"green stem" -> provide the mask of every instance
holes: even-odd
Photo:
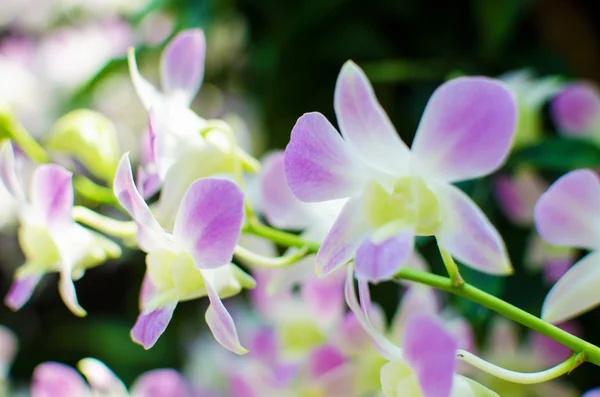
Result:
[[[550,338],[567,347],[576,353],[583,355],[583,360],[594,364],[600,366],[600,348],[561,329],[541,319],[498,298],[472,286],[466,283],[458,287],[454,286],[450,278],[444,277],[410,268],[403,268],[396,274],[396,278],[412,281],[427,285],[463,297],[483,306],[519,323]]]
[[[260,223],[255,217],[249,217],[249,218],[243,232],[251,234],[268,239],[278,244],[288,247],[306,248],[307,253],[316,253],[320,247],[320,243],[311,241],[306,241],[300,236],[275,229]]]
[[[253,252],[239,245],[235,247],[234,254],[241,259],[242,259],[249,263],[263,267],[272,268],[281,268],[293,265],[306,256],[307,250],[305,247],[283,256],[272,258],[274,257],[267,257]]]
[[[96,203],[107,204],[118,206],[120,206],[111,188],[103,186],[97,184],[83,175],[78,175],[73,178],[73,187],[81,196]]]
[[[16,143],[21,150],[31,159],[39,163],[45,163],[49,162],[49,156],[42,146],[32,137],[22,124],[17,121],[13,116],[10,111],[4,111],[0,108],[0,137],[7,137]]]
[[[458,267],[456,263],[450,254],[449,254],[438,245],[439,251],[441,255],[444,264],[447,270],[454,287],[459,287],[465,283],[464,280],[460,274]]]

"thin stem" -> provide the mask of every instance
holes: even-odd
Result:
[[[21,150],[31,159],[39,163],[47,163],[49,160],[49,156],[42,146],[37,142],[25,128],[25,127],[14,118],[10,111],[4,111],[0,108],[0,137],[6,136],[16,143]]]
[[[253,252],[239,245],[235,247],[234,254],[243,260],[262,267],[273,268],[280,268],[289,266],[294,264],[307,255],[308,249],[305,247],[286,255],[278,257],[267,257]]]
[[[297,235],[272,228],[261,223],[254,217],[250,217],[243,231],[247,233],[262,237],[284,246],[289,247],[306,248],[308,253],[316,253],[319,249],[320,245],[318,242],[308,241]]]
[[[450,254],[449,254],[438,245],[439,251],[441,255],[444,264],[448,272],[450,278],[454,287],[459,287],[465,283],[464,280],[460,274],[458,267],[456,263]]]
[[[462,350],[458,350],[457,355],[459,359],[468,363],[473,366],[498,378],[515,383],[524,384],[538,384],[552,380],[570,372],[584,361],[584,359],[581,354],[573,354],[570,358],[559,364],[549,369],[543,371],[530,373],[525,373],[508,370],[491,363],[467,351]]]
[[[103,186],[97,184],[83,175],[78,175],[73,178],[73,187],[80,195],[87,199],[96,203],[111,204],[111,205],[120,206],[111,188]]]
[[[134,238],[137,232],[137,227],[134,221],[119,221],[101,214],[82,206],[75,206],[72,211],[74,220],[85,225],[93,228],[105,234],[124,239],[130,239]]]
[[[567,347],[576,353],[582,353],[584,360],[600,366],[600,348],[565,331],[539,318],[498,298],[472,286],[466,283],[459,287],[455,287],[449,278],[409,268],[403,268],[396,274],[396,278],[412,281],[431,286],[441,290],[446,291],[470,300],[498,313],[548,337]]]

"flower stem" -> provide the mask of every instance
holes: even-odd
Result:
[[[543,371],[530,373],[525,373],[508,370],[493,364],[467,351],[462,350],[458,350],[457,357],[461,360],[466,362],[475,367],[496,377],[510,382],[522,384],[536,384],[546,382],[552,380],[570,372],[584,361],[583,354],[573,354],[570,358],[559,364],[549,369]]]
[[[36,162],[41,163],[45,163],[49,161],[49,157],[45,150],[31,135],[20,122],[17,121],[10,110],[6,109],[0,109],[0,138],[6,137],[14,141],[23,152],[30,158]]]
[[[239,245],[235,247],[234,254],[240,258],[248,262],[262,267],[273,268],[280,268],[290,266],[294,264],[306,256],[308,251],[306,247],[304,247],[287,255],[273,258],[264,256],[253,252]]]
[[[131,239],[135,238],[137,231],[137,227],[135,221],[121,221],[105,216],[83,206],[74,206],[72,212],[74,220],[85,225],[93,228],[105,234],[123,239]]]
[[[305,248],[308,253],[316,253],[319,249],[320,245],[318,242],[308,241],[297,235],[287,232],[275,229],[261,223],[254,217],[249,217],[246,225],[243,231],[244,232],[265,238],[283,246],[290,247]]]
[[[450,278],[454,287],[460,287],[465,283],[464,280],[460,274],[458,267],[456,263],[450,254],[449,254],[438,245],[439,251],[441,255],[444,264],[448,272]]]
[[[600,366],[600,348],[561,329],[533,315],[498,298],[472,286],[466,283],[458,287],[455,286],[450,278],[440,276],[426,272],[406,267],[401,269],[396,275],[396,278],[421,283],[465,298],[481,305],[544,335],[567,347],[576,353],[584,355],[580,359],[594,364]]]
[[[73,187],[81,196],[95,203],[108,204],[119,207],[119,204],[111,188],[103,186],[97,184],[88,178],[82,175],[78,175],[73,178]]]

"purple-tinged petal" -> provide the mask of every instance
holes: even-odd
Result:
[[[191,104],[201,85],[204,73],[204,66],[206,47],[206,42],[204,34],[201,29],[191,29],[180,33],[168,44],[163,53],[161,59],[161,79],[163,90],[168,97],[179,101],[182,105],[187,107]]]
[[[593,249],[600,248],[600,182],[596,174],[590,170],[583,169],[570,172],[558,179],[540,198],[535,207],[534,216],[536,227],[541,237],[547,242],[551,244]]]
[[[600,388],[596,388],[588,391],[583,394],[582,397],[600,397]]]
[[[167,233],[162,228],[156,220],[150,209],[140,194],[135,185],[132,174],[131,165],[128,154],[124,154],[119,163],[113,184],[113,189],[115,196],[119,202],[136,222],[138,225],[138,242],[143,250],[147,252],[158,247],[164,246],[168,239]]]
[[[151,278],[147,271],[144,276],[140,290],[139,302],[140,310],[143,310],[144,307],[146,307],[147,303],[154,297],[157,292],[157,288],[152,282]]]
[[[285,173],[285,154],[281,151],[269,157],[264,161],[261,182],[261,195],[263,206],[264,215],[269,223],[277,228],[297,230],[304,229],[309,226],[311,221],[307,206],[295,197],[288,186]]]
[[[53,164],[48,165],[42,165],[37,168],[32,176],[31,187],[31,203],[35,207],[43,214],[50,227],[57,226],[64,226],[73,222],[72,214],[73,200],[72,173],[60,166]]]
[[[171,319],[176,306],[176,304],[170,304],[149,312],[144,312],[140,313],[134,326],[131,331],[131,337],[133,341],[141,345],[146,349],[148,349],[154,346],[158,339],[165,331]]]
[[[301,293],[303,300],[311,310],[316,322],[323,326],[337,324],[344,314],[345,308],[345,303],[343,289],[345,278],[345,273],[341,271],[324,278],[319,278],[314,275],[301,284]]]
[[[145,199],[149,198],[155,195],[160,189],[162,183],[157,172],[150,172],[142,166],[139,166],[138,169],[136,181],[136,185],[139,187],[139,191],[140,195]]]
[[[394,316],[391,327],[392,335],[399,338],[403,335],[407,321],[413,316],[419,313],[438,314],[440,310],[440,304],[439,297],[434,289],[424,286],[416,284],[411,284],[401,298],[400,303]]]
[[[135,89],[140,100],[145,109],[148,110],[155,104],[163,100],[163,95],[149,82],[140,74],[136,61],[134,49],[130,49],[128,53],[128,61],[130,76]]]
[[[206,321],[216,341],[224,347],[232,352],[241,355],[249,352],[241,345],[233,319],[223,304],[210,280],[205,278],[205,283],[208,297],[211,302],[205,314]]]
[[[377,100],[373,89],[367,77],[357,64],[348,60],[343,66],[337,80],[335,92],[334,106],[340,130],[346,141],[352,148],[356,154],[373,167],[385,172],[402,173],[406,171],[409,154],[408,148],[400,138],[384,110]]]
[[[374,325],[369,315],[371,303],[366,282],[359,281],[360,294],[361,304],[357,299],[354,283],[354,279],[352,266],[348,266],[347,277],[345,285],[345,295],[346,301],[350,309],[354,314],[364,330],[369,336],[380,355],[390,361],[401,360],[402,356],[402,350],[387,339]]]
[[[336,347],[329,345],[323,345],[311,351],[308,361],[308,367],[309,376],[314,380],[315,380],[338,368],[347,362],[347,358]]]
[[[140,141],[140,161],[143,166],[156,164],[155,142],[156,138],[156,134],[152,120],[153,109],[152,111],[151,109],[149,117],[148,130],[142,134]]]
[[[352,259],[355,255],[356,251],[369,231],[369,226],[363,212],[363,201],[359,198],[352,198],[347,201],[342,210],[322,244],[316,256],[316,267],[317,275],[322,276],[328,275]]]
[[[488,343],[487,350],[489,350],[491,356],[496,357],[504,357],[511,358],[519,354],[519,340],[518,331],[515,324],[503,317],[496,317],[492,322],[490,335],[488,338]]]
[[[500,175],[495,181],[494,186],[497,200],[506,216],[514,223],[524,226],[530,226],[533,222],[534,207],[538,199],[546,190],[548,186],[533,170],[524,170],[511,177],[504,175]]]
[[[367,280],[373,282],[377,282],[392,278],[397,272],[406,262],[413,252],[414,246],[414,238],[412,230],[400,233],[380,242],[374,242],[371,237],[365,237],[356,252],[355,260],[356,274],[357,278]]]
[[[51,362],[47,362],[39,365],[34,370],[31,388],[31,397],[84,397],[92,395],[89,388],[82,377],[77,371],[70,367],[59,363]]]
[[[550,291],[545,300],[542,309],[542,318],[546,321],[553,323],[560,323],[577,316],[582,313],[592,309],[600,304],[600,293],[597,286],[600,285],[600,251],[594,251],[583,258],[572,266],[567,272],[553,287]]]
[[[457,341],[447,332],[439,319],[431,315],[419,314],[408,320],[402,343],[404,354],[406,361],[414,372],[418,380],[423,397],[449,397],[451,392],[456,361]]]
[[[192,394],[190,386],[183,375],[177,371],[172,369],[157,369],[142,374],[135,382],[132,388],[131,397],[191,397]]]
[[[222,266],[230,262],[233,257],[233,253],[241,232],[241,228],[244,215],[244,195],[236,184],[225,179],[203,178],[192,183],[183,199],[177,214],[173,234],[178,243],[182,244],[193,259],[195,268],[210,269]]]
[[[63,301],[67,307],[71,312],[77,316],[82,317],[86,316],[86,312],[79,304],[75,288],[73,281],[70,267],[64,267],[61,271],[59,281],[59,292]]]
[[[258,391],[258,387],[255,382],[251,382],[247,379],[244,378],[242,374],[237,374],[232,376],[229,382],[229,392],[232,397],[260,397],[267,394],[263,394]]]
[[[442,218],[440,228],[436,234],[439,245],[453,257],[466,265],[483,272],[491,274],[503,275],[510,274],[513,270],[504,242],[496,229],[477,205],[462,191],[451,185],[439,186],[436,194],[440,202],[440,210]]]
[[[251,340],[250,345],[250,356],[269,365],[275,363],[278,358],[279,352],[279,343],[276,334],[272,328],[264,327],[256,331]]]
[[[359,162],[348,149],[346,143],[327,119],[319,112],[307,113],[300,117],[293,128],[290,141],[285,149],[285,174],[288,185],[293,194],[300,200],[309,202],[330,200],[350,197],[357,193],[362,185],[363,173]]]
[[[18,341],[16,336],[11,330],[4,326],[0,324],[0,379],[5,379],[14,359],[18,349]]]
[[[15,279],[4,300],[6,306],[15,311],[19,310],[24,304],[28,302],[35,288],[38,284],[42,276],[43,275],[38,274]]]
[[[126,387],[120,379],[101,361],[93,358],[85,358],[78,362],[77,366],[81,373],[86,377],[91,389],[95,394],[105,396],[126,396],[128,395]]]
[[[27,201],[25,194],[16,173],[15,156],[11,142],[5,144],[0,153],[0,178],[7,190],[18,202],[23,203]]]
[[[556,365],[568,359],[573,353],[570,349],[550,338],[542,334],[532,331],[530,339],[530,344],[532,352],[540,361],[543,365],[548,367]],[[578,337],[582,337],[582,330],[577,323],[571,321],[558,325],[559,328],[569,333]]]
[[[342,321],[338,327],[336,335],[333,340],[336,345],[345,353],[351,355],[360,354],[364,352],[372,343],[368,333],[363,328],[359,320],[353,311],[351,311],[346,313]]]
[[[425,168],[432,177],[451,182],[471,179],[492,173],[504,162],[509,150],[515,133],[517,120],[517,106],[512,93],[497,80],[481,77],[462,77],[450,81],[440,86],[431,96],[424,112],[412,146],[412,151],[421,166]]]
[[[586,135],[594,132],[600,125],[600,93],[596,87],[588,83],[574,83],[566,86],[555,96],[551,103],[551,112],[554,120],[560,132],[571,135]]]
[[[575,262],[575,260],[572,255],[568,257],[564,257],[548,258],[544,260],[543,267],[543,272],[544,280],[547,284],[552,285],[556,283],[568,270]]]

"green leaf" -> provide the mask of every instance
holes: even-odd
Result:
[[[506,166],[510,168],[525,166],[529,166],[548,171],[555,171],[564,172],[575,169],[584,168],[600,168],[600,147],[592,142],[586,140],[570,138],[572,139],[558,137],[545,140],[535,145],[529,146],[519,150],[512,155],[509,159]]]

